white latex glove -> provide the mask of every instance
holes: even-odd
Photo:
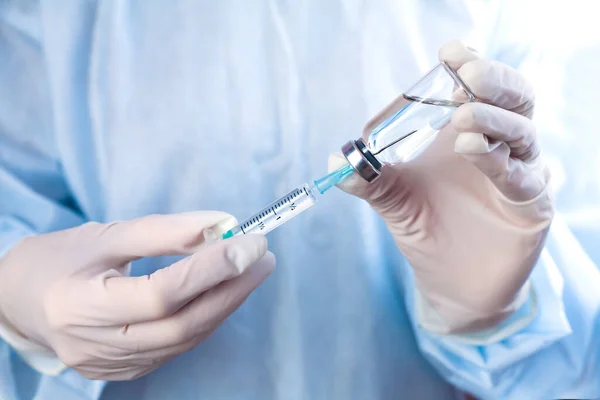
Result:
[[[553,206],[548,187],[549,176],[540,155],[540,147],[531,118],[534,106],[532,89],[522,76],[508,66],[498,62],[483,60],[459,42],[453,42],[444,46],[439,53],[440,59],[448,62],[481,101],[463,105],[456,110],[449,125],[442,129],[433,143],[418,158],[401,165],[384,167],[379,179],[370,184],[355,175],[340,185],[343,190],[367,200],[384,219],[399,248],[412,265],[418,290],[428,305],[436,311],[442,321],[423,324],[426,328],[439,333],[463,333],[490,329],[509,316],[527,297],[527,280],[538,258],[553,216]],[[334,155],[330,160],[330,171],[346,161]]]
[[[72,229],[26,238],[13,247],[0,261],[0,322],[17,334],[16,346],[29,343],[56,355],[66,364],[87,378],[109,380],[133,379],[152,371],[171,358],[196,346],[221,324],[271,272],[275,263],[274,256],[267,251],[267,241],[262,235],[248,235],[210,244],[205,243],[205,237],[213,237],[216,231],[223,231],[235,225],[235,218],[220,212],[196,212],[176,215],[154,215],[130,221],[107,224],[89,223]],[[142,257],[189,254],[192,255],[148,276],[128,277],[130,262]]]

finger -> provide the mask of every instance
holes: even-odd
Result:
[[[131,325],[126,332],[115,332],[110,341],[119,347],[125,346],[137,352],[153,350],[172,346],[176,350],[178,344],[184,344],[194,339],[203,340],[215,329],[221,324],[223,320],[239,307],[251,293],[255,289],[260,285],[273,270],[275,263],[275,257],[268,251],[262,259],[238,277],[224,282],[200,296],[173,315],[167,318],[155,321]]]
[[[207,239],[213,239],[221,233],[236,225],[236,219],[227,213],[212,211],[195,212],[165,215],[151,215],[140,218],[122,222],[117,222],[105,225],[103,230],[100,234],[101,238],[99,242],[107,260],[118,263],[127,262],[144,257],[171,255],[193,254],[204,244]]]
[[[78,309],[86,310],[87,323],[102,326],[109,325],[113,326],[130,324],[164,318],[174,313],[197,296],[223,282],[238,276],[264,256],[267,250],[267,239],[261,235],[246,235],[215,243],[201,249],[193,255],[155,272],[149,276],[131,277],[116,276],[110,271],[80,287],[81,301]]]
[[[503,142],[498,142],[501,143],[488,153],[480,154],[469,154],[463,153],[462,156],[468,160],[484,174],[485,174],[494,186],[508,199],[514,202],[526,202],[533,199],[543,192],[547,184],[547,177],[541,165],[533,167],[510,157],[510,148]]]
[[[503,63],[481,59],[480,55],[473,49],[464,45],[459,41],[454,41],[446,44],[441,48],[438,54],[440,61],[445,61],[460,77],[478,99],[505,109],[516,112],[531,119],[533,113],[535,98],[533,88],[523,76],[514,69]]]
[[[152,362],[152,360],[171,358],[190,350],[197,346],[205,339],[209,336],[210,332],[204,333],[194,337],[189,340],[169,346],[162,347],[148,350],[134,351],[136,352],[128,351],[123,353],[121,350],[117,349],[116,352],[118,353],[117,357],[110,357],[112,361],[107,360],[107,363],[119,363],[123,364],[125,362],[132,365],[147,365]]]
[[[187,341],[170,346],[147,350],[137,351],[132,351],[129,349],[124,350],[111,346],[105,350],[103,356],[104,360],[97,365],[116,365],[126,363],[133,365],[147,365],[151,360],[162,359],[183,353],[195,347],[205,339],[209,334],[201,334]]]
[[[476,133],[486,134],[487,138],[483,136],[464,135],[459,136],[455,144],[456,153],[473,154],[490,153],[493,149],[486,146],[497,146],[498,142],[504,142],[510,147],[510,156],[526,162],[533,162],[540,154],[540,145],[537,138],[536,129],[532,121],[518,114],[486,104],[478,103],[469,103],[459,107],[452,116],[452,125],[457,132]]]
[[[115,343],[107,343],[105,335],[114,333],[114,328],[102,328],[104,335],[94,335],[96,340],[85,339],[75,336],[70,336],[67,343],[63,343],[59,349],[59,356],[65,365],[78,370],[93,367],[98,370],[114,368],[126,366],[132,367],[137,366],[147,366],[153,364],[155,360],[164,359],[168,357],[185,352],[195,347],[203,340],[205,336],[200,336],[194,337],[188,341],[171,346],[163,347],[146,351],[133,351],[129,348],[121,348],[116,346]],[[67,351],[63,351],[66,347]]]
[[[480,59],[464,63],[457,72],[460,77],[470,89],[477,99],[483,102],[491,104],[501,108],[515,112],[528,118],[532,118],[535,101],[535,95],[532,87],[526,79],[514,69],[506,64],[494,61]]]
[[[143,366],[131,365],[116,367],[99,367],[87,366],[83,368],[78,368],[77,372],[84,377],[88,379],[110,381],[124,381],[133,380],[150,373],[155,370],[168,360],[157,360],[157,362],[150,366]]]
[[[453,71],[457,71],[465,64],[480,58],[479,54],[473,49],[464,45],[461,41],[456,40],[447,43],[441,47],[438,53],[438,57],[440,61],[444,61],[451,67]]]

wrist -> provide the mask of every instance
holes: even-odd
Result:
[[[14,349],[23,359],[26,363],[39,372],[46,375],[57,375],[63,371],[66,367],[53,351],[30,340],[26,337],[16,328],[0,312],[0,339],[2,339]]]
[[[0,340],[4,340],[9,346],[17,352],[26,363],[39,372],[46,375],[57,375],[63,371],[66,367],[53,351],[46,347],[39,344],[25,335],[10,319],[0,305]],[[5,301],[0,301],[2,305]]]
[[[508,304],[497,308],[483,310],[478,308],[478,304],[462,304],[458,299],[443,299],[428,294],[415,287],[415,305],[419,320],[423,328],[433,333],[444,335],[466,335],[493,330],[501,325],[527,303],[532,289],[528,280]]]

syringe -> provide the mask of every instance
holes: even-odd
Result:
[[[337,170],[322,178],[315,180],[312,185],[303,184],[269,205],[239,225],[222,235],[223,239],[250,233],[259,233],[266,234],[314,205],[316,201],[318,193],[322,194],[354,173],[370,184],[380,176],[383,166],[404,163],[433,141],[438,132],[449,122],[454,110],[462,104],[476,101],[476,97],[452,68],[446,62],[442,62],[421,79],[407,92],[400,96],[367,123],[360,139],[347,142],[341,149],[347,163]]]
[[[331,173],[314,181],[312,185],[306,184],[301,185],[287,194],[281,197],[235,227],[222,234],[222,239],[226,239],[231,237],[253,233],[266,234],[287,222],[304,211],[310,208],[316,203],[318,194],[324,194],[327,190],[341,182],[351,175],[356,171],[361,171],[367,164],[362,160],[351,157],[347,160],[357,161],[354,166],[348,163]],[[375,153],[370,153],[372,157],[414,134],[417,131],[411,131],[403,137],[388,144]]]
[[[231,237],[253,233],[265,234],[275,229],[314,205],[317,200],[317,196],[324,193],[329,189],[342,181],[352,174],[354,170],[350,164],[346,164],[337,170],[329,174],[322,178],[315,180],[312,185],[306,184],[301,185],[287,194],[281,197],[235,227],[229,230],[222,235],[222,239],[226,239]]]
[[[401,109],[385,120],[373,131],[375,136],[384,134],[393,131],[395,138],[371,151],[362,140],[351,141],[341,148],[347,162],[344,166],[320,179],[315,180],[312,185],[303,184],[267,206],[237,226],[222,235],[223,239],[245,234],[254,233],[265,234],[273,230],[314,205],[318,196],[342,181],[355,172],[368,182],[375,180],[381,172],[382,164],[377,158],[384,151],[400,143],[405,144],[394,154],[398,162],[402,162],[428,142],[450,118],[452,111],[445,103],[440,107],[427,99],[421,100],[419,104],[412,99],[405,98],[395,106]],[[431,116],[428,121],[422,122],[421,128],[404,131],[398,125],[400,120],[407,111],[416,105],[420,107],[434,107],[425,109]]]

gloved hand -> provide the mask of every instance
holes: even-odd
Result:
[[[471,89],[480,102],[463,105],[456,110],[449,124],[440,131],[435,141],[417,158],[404,164],[384,167],[380,178],[370,185],[355,174],[340,185],[341,189],[366,200],[383,217],[399,248],[413,267],[418,292],[439,315],[441,321],[425,327],[439,333],[465,333],[492,328],[509,316],[527,297],[527,280],[538,258],[553,216],[553,204],[548,187],[549,175],[540,154],[540,147],[531,118],[534,107],[534,95],[530,86],[516,71],[501,63],[479,59],[478,55],[458,42],[451,42],[440,50],[439,57],[450,65]],[[334,170],[346,161],[335,154],[330,160],[330,170]]]
[[[195,212],[175,215],[154,215],[130,221],[107,224],[89,223],[72,229],[26,238],[13,247],[0,261],[0,319],[25,339],[56,353],[61,360],[87,378],[110,380],[134,379],[153,370],[171,358],[196,346],[221,324],[271,272],[275,263],[274,256],[267,251],[267,241],[262,235],[247,235],[209,244],[204,239],[214,237],[216,229],[224,231],[235,224],[235,218],[220,212]],[[129,263],[142,257],[191,254],[186,258],[148,276],[128,277]]]

